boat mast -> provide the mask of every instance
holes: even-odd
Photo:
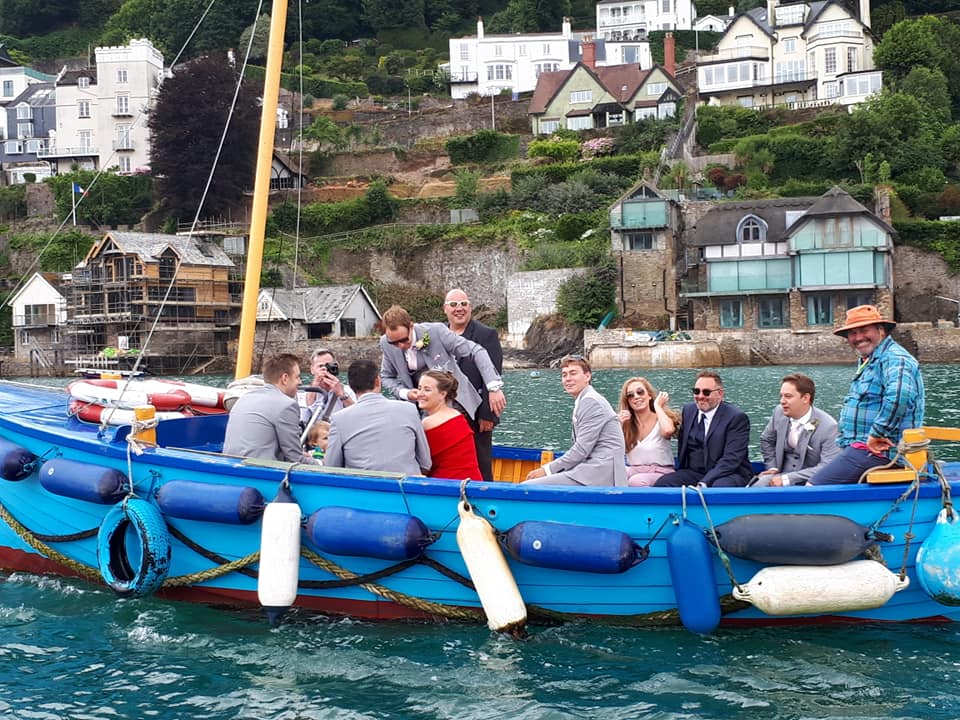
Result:
[[[256,325],[257,301],[259,293],[266,223],[281,72],[284,34],[288,0],[273,0],[264,87],[252,210],[247,253],[247,259],[235,375],[236,380],[251,374]]]

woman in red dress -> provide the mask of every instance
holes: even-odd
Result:
[[[482,479],[477,460],[473,432],[465,417],[451,406],[456,397],[459,382],[452,373],[439,370],[428,370],[420,376],[418,388],[418,406],[426,415],[422,421],[432,457],[432,465],[428,476],[452,479]]]

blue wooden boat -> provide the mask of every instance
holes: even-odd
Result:
[[[484,611],[457,542],[458,506],[462,499],[495,529],[530,620],[560,621],[583,617],[633,625],[685,624],[699,631],[710,630],[712,612],[723,626],[841,621],[951,621],[960,617],[960,606],[940,592],[938,602],[917,579],[916,556],[960,482],[958,464],[944,464],[946,485],[933,481],[811,488],[707,489],[700,494],[689,489],[528,487],[512,482],[467,482],[322,468],[220,455],[226,415],[170,419],[156,424],[156,445],[131,442],[131,426],[104,427],[70,416],[64,390],[0,381],[0,568],[72,576],[108,584],[124,597],[154,592],[166,598],[228,606],[257,606],[263,504],[288,486],[305,526],[318,510],[317,529],[303,531],[293,606],[324,613],[377,619],[442,618],[483,621]],[[823,561],[839,569],[866,550],[906,584],[876,608],[771,614],[730,594],[771,563],[729,554],[714,544],[714,533],[740,518],[767,520],[764,543],[781,528],[817,527],[820,520],[851,522],[863,540],[848,559],[824,551]],[[518,479],[542,459],[539,450],[497,448],[496,470],[504,480]],[[777,563],[789,562],[793,545],[802,568],[823,564],[804,555],[806,538],[820,531],[801,533],[778,549]],[[672,544],[682,531],[692,529],[692,545]],[[825,546],[843,545],[849,537],[841,532]],[[844,584],[844,571],[826,582]],[[425,532],[411,535],[409,528],[421,524]]]
[[[63,390],[0,381],[0,569],[78,577],[109,586],[122,598],[152,595],[224,606],[264,606],[273,620],[289,607],[364,618],[486,620],[493,629],[519,631],[527,620],[554,622],[583,618],[632,625],[682,624],[699,633],[719,626],[810,622],[951,621],[960,618],[960,541],[950,499],[960,483],[960,467],[914,462],[923,472],[893,473],[897,483],[815,488],[705,489],[525,487],[517,482],[545,458],[539,450],[498,448],[494,471],[501,482],[461,482],[229,457],[221,453],[227,415],[169,417],[151,428],[138,408],[97,408],[97,423],[86,422]],[[240,337],[236,377],[249,376],[269,182],[286,2],[274,0]]]

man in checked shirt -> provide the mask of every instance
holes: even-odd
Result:
[[[809,479],[809,485],[857,483],[865,471],[888,464],[890,450],[895,447],[905,429],[922,427],[924,417],[924,385],[917,360],[888,335],[897,323],[882,318],[878,309],[871,305],[861,305],[847,311],[845,325],[835,330],[835,334],[845,337],[848,343],[859,355],[858,367],[840,411],[838,444],[842,449],[841,454]]]

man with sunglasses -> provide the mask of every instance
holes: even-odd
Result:
[[[495,330],[472,318],[472,306],[468,296],[462,289],[456,288],[447,293],[444,303],[444,310],[450,330],[464,338],[481,345],[487,352],[497,372],[502,374],[503,353],[499,337]],[[484,480],[492,480],[492,435],[494,428],[499,422],[499,416],[491,410],[488,397],[489,393],[478,368],[472,357],[468,356],[457,360],[460,369],[480,395],[481,401],[474,417],[468,418],[473,429],[479,469]]]
[[[655,485],[659,487],[675,487],[689,485],[712,487],[741,487],[747,485],[753,474],[748,455],[750,432],[749,418],[736,406],[724,400],[724,391],[720,375],[711,371],[703,371],[698,374],[692,390],[694,401],[683,406],[679,440],[678,469],[659,478]]]
[[[488,353],[482,346],[455,333],[442,323],[414,323],[404,308],[394,305],[383,314],[384,335],[380,339],[382,358],[380,372],[383,388],[399,399],[416,403],[418,399],[417,385],[421,374],[428,369],[446,370],[455,375],[459,385],[456,401],[468,418],[475,418],[482,401],[480,394],[460,368],[458,361],[469,357],[475,363],[487,392],[487,404],[494,415],[499,417],[506,406],[502,380]]]

